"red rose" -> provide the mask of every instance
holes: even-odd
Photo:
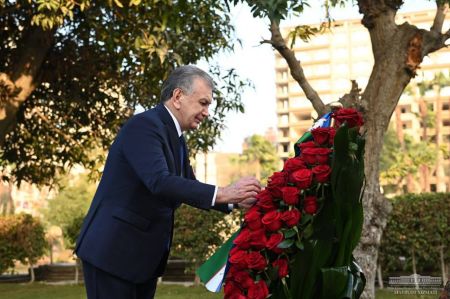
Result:
[[[268,190],[274,198],[281,198],[282,194],[281,192],[281,188],[284,187],[287,183],[288,174],[285,172],[275,172],[268,180],[268,184],[267,188]]]
[[[267,286],[264,280],[260,280],[254,284],[248,291],[248,299],[264,299],[269,295],[269,291]]]
[[[327,145],[329,140],[329,128],[319,128],[321,127],[311,130],[311,133],[313,137],[315,142],[320,145]]]
[[[238,247],[242,249],[246,249],[250,248],[250,230],[246,228],[243,228],[239,233],[237,237],[234,239],[233,243]]]
[[[292,173],[290,177],[291,181],[300,189],[305,189],[309,187],[311,185],[312,181],[312,171],[309,169],[301,169]]]
[[[246,257],[246,261],[249,269],[253,269],[259,271],[261,271],[265,269],[267,265],[267,262],[265,258],[261,253],[256,251],[251,251],[253,252],[249,252]]]
[[[299,197],[298,199],[299,191],[297,187],[286,186],[288,187],[282,187],[283,201],[288,205],[295,205],[298,203]]]
[[[256,205],[266,211],[270,211],[275,209],[276,207],[273,201],[273,199],[271,193],[266,189],[265,189],[255,196],[258,201],[257,201]]]
[[[247,211],[244,217],[244,219],[248,226],[251,230],[256,230],[262,227],[261,218],[261,214],[259,211],[259,210],[258,206],[255,205]]]
[[[272,263],[272,265],[273,267],[278,269],[277,271],[280,278],[286,277],[288,274],[288,262],[286,259],[282,258],[280,258]]]
[[[250,232],[250,245],[254,248],[258,250],[260,250],[264,248],[266,246],[267,240],[266,234],[264,229],[260,229],[255,231]]]
[[[312,164],[325,164],[327,163],[329,158],[329,154],[333,151],[332,150],[328,148],[306,148],[301,154],[307,163]]]
[[[268,186],[277,186],[281,187],[286,185],[287,181],[287,174],[284,172],[274,172],[272,176],[270,177],[269,178],[269,182]]]
[[[247,268],[247,260],[246,262],[247,253],[245,250],[237,249],[236,250],[232,250],[230,251],[230,255],[229,262],[234,265],[238,268],[240,269],[244,269]]]
[[[262,222],[267,230],[272,231],[276,231],[280,229],[282,225],[280,212],[279,212],[275,210],[269,212],[263,216],[262,221]]]
[[[254,283],[254,281],[251,277],[249,273],[245,270],[237,270],[239,271],[235,271],[231,274],[230,278],[240,286],[246,289],[250,288]]]
[[[294,208],[294,209],[283,212],[281,216],[281,220],[289,227],[292,227],[298,224],[298,223],[301,218],[301,214],[299,210]]]
[[[321,165],[319,165],[313,168],[312,171],[317,182],[322,183],[327,182],[329,179],[330,175],[332,171],[330,166],[325,164]]]
[[[289,173],[299,169],[306,168],[306,165],[302,158],[298,157],[294,157],[296,158],[293,158],[286,160],[283,170]]]
[[[339,127],[340,126],[345,122],[346,122],[348,127],[351,128],[357,126],[361,126],[364,124],[362,116],[362,114],[358,111],[354,109],[350,108],[344,109],[346,108],[342,108],[334,112],[332,116],[335,120],[335,127]]]
[[[266,244],[266,247],[270,250],[278,254],[279,254],[284,250],[282,249],[277,247],[284,239],[284,235],[281,233],[275,233],[270,236]]]
[[[281,188],[283,187],[275,186],[268,186],[267,189],[273,197],[274,199],[278,199],[282,198],[282,193]]]
[[[242,295],[243,295],[240,289],[235,282],[231,281],[227,281],[224,287],[225,298],[227,299],[236,298],[240,298],[237,296]],[[245,296],[244,297],[245,299]]]
[[[300,149],[302,151],[307,148],[313,148],[317,146],[314,141],[307,141],[309,142],[305,142],[298,144],[298,146]]]
[[[304,201],[304,211],[308,214],[315,214],[317,210],[317,200],[316,196],[306,196],[305,200]]]

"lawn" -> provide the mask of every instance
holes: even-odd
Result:
[[[29,284],[8,284],[0,284],[0,299],[86,299],[85,294],[84,287],[79,285],[47,285],[39,283]],[[159,285],[157,289],[156,299],[184,299],[197,298],[208,299],[223,298],[222,293],[216,294],[208,292],[204,287],[187,287],[175,285]],[[416,295],[394,294],[388,290],[377,291],[376,299],[392,299],[396,298],[407,299],[435,299],[439,297],[436,294],[430,295]]]

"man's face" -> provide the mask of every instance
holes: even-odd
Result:
[[[192,92],[189,95],[186,91],[181,91],[175,105],[179,113],[180,118],[179,121],[182,131],[198,128],[199,124],[209,115],[208,109],[212,101],[212,90],[207,83],[203,79],[199,78],[195,78],[193,82]]]

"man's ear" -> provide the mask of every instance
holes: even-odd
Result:
[[[181,99],[183,95],[183,93],[182,89],[178,88],[177,88],[173,90],[172,98],[173,104],[176,109],[180,109],[181,107]]]

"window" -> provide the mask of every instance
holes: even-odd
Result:
[[[443,122],[443,126],[450,126],[450,120],[444,120]]]
[[[436,184],[430,184],[430,191],[432,192],[436,192],[437,190]]]
[[[445,102],[442,106],[442,110],[450,110],[450,104],[446,103]]]
[[[288,152],[289,150],[289,144],[288,143],[284,143],[282,144],[283,150],[283,152]]]

